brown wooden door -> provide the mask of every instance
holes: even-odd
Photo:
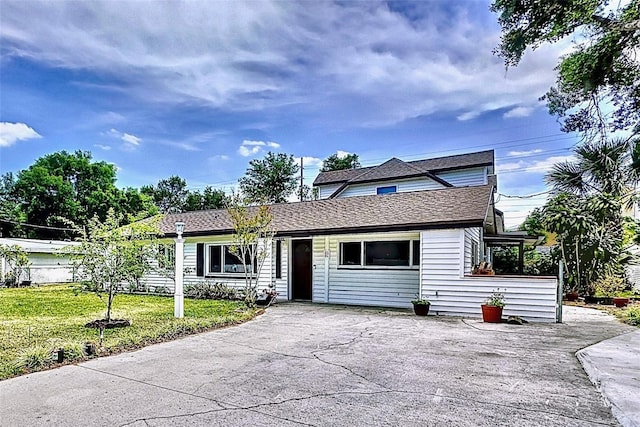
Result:
[[[312,300],[312,240],[292,240],[292,251],[293,255],[292,266],[292,298],[299,300]]]

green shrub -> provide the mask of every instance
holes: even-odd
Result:
[[[615,296],[619,294],[625,290],[626,284],[624,278],[608,274],[593,283],[593,287],[596,296]]]
[[[626,309],[622,315],[623,322],[633,326],[640,326],[640,307],[631,307]]]
[[[38,370],[52,362],[52,355],[51,351],[48,347],[38,346],[33,346],[22,350],[16,359],[14,364],[18,369],[22,370],[26,369],[31,370]]]
[[[196,283],[185,286],[185,296],[190,298],[199,299],[231,300],[239,300],[241,297],[240,292],[236,289],[225,284],[221,283],[201,282],[203,283]]]

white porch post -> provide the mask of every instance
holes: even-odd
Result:
[[[184,297],[183,293],[184,271],[184,238],[181,236],[184,229],[184,223],[180,222],[175,222],[177,237],[175,240],[175,282],[174,305],[174,314],[175,318],[184,318]]]

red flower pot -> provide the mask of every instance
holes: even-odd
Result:
[[[578,292],[568,292],[566,295],[566,300],[569,301],[577,301],[579,297],[579,296]]]
[[[624,307],[629,303],[629,298],[621,297],[614,297],[613,300],[613,304],[617,307],[619,308]]]
[[[482,311],[483,321],[489,323],[502,323],[502,315],[503,307],[496,306],[492,306],[483,304],[481,305]]]

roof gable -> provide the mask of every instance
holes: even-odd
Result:
[[[434,178],[433,173],[448,170],[469,168],[479,166],[489,166],[494,164],[494,150],[485,151],[421,160],[405,162],[394,157],[381,165],[371,167],[322,172],[315,178],[313,186],[341,183],[351,183],[400,178],[422,175],[426,175]]]

